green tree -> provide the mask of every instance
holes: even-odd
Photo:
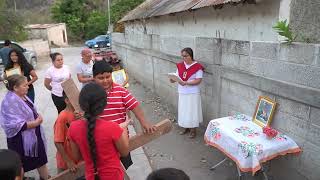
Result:
[[[112,2],[111,7],[111,21],[112,23],[116,23],[124,16],[130,11],[132,10],[143,2],[145,1],[143,0],[116,0]]]
[[[93,11],[89,16],[86,22],[85,27],[85,35],[86,39],[90,39],[100,34],[105,34],[107,30],[107,19],[106,15],[102,13],[97,11]]]
[[[70,36],[71,35],[70,39],[77,40],[81,40],[91,38],[96,36],[100,34],[105,34],[107,30],[107,18],[105,14],[107,9],[102,8],[105,2],[106,1],[100,0],[57,0],[54,4],[51,9],[53,19],[58,22],[63,22],[67,24],[67,28]]]
[[[13,9],[8,9],[5,1],[0,1],[0,25],[1,23],[0,30],[0,39],[8,39],[18,41],[26,40],[27,38],[27,34],[23,26],[23,22],[22,18],[19,14],[15,13]]]
[[[85,25],[88,15],[88,13],[85,8],[84,0],[57,0],[53,5],[51,10],[53,19],[58,22],[62,22],[66,23],[68,31],[72,38],[79,40],[84,38],[85,36],[85,30],[84,32]]]

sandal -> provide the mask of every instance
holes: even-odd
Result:
[[[185,129],[183,130],[185,131],[180,131],[179,134],[182,135],[187,134],[190,130],[191,129],[187,128]]]
[[[196,132],[197,131],[193,130],[191,131],[190,132],[190,133],[188,137],[191,139],[195,138],[196,136]]]

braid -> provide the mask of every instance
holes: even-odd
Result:
[[[87,139],[89,144],[91,156],[94,166],[94,172],[95,180],[99,180],[100,179],[97,173],[97,164],[96,149],[96,145],[94,137],[94,133],[96,121],[96,117],[95,117],[88,115],[86,117],[88,121],[87,126]]]
[[[85,112],[85,117],[87,121],[87,138],[90,149],[90,152],[93,163],[94,164],[95,180],[99,180],[97,165],[97,157],[96,144],[94,135],[96,123],[97,116],[102,113],[106,104],[106,94],[103,88],[100,86],[94,83],[90,83],[90,84],[85,85],[82,89],[80,93],[79,103],[81,107]]]

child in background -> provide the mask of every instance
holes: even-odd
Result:
[[[63,94],[63,98],[66,104],[66,108],[62,111],[60,113],[54,125],[54,142],[57,149],[56,157],[58,173],[59,173],[69,168],[72,172],[76,171],[76,161],[72,158],[72,154],[69,140],[67,137],[68,130],[72,121],[75,119],[74,111],[75,111],[69,100],[66,95],[64,91]]]
[[[121,60],[116,57],[114,57],[112,56],[110,60],[110,62],[109,62],[113,69],[113,72],[123,70],[125,75],[124,79],[121,79],[118,83],[117,79],[114,79],[114,82],[122,86],[123,87],[127,88],[129,87],[128,80],[129,82],[129,77],[127,71],[126,71],[121,63]]]

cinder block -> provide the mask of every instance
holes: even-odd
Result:
[[[217,46],[217,40],[214,38],[197,37],[195,40],[196,40],[196,49],[200,49],[210,51],[216,51],[218,47]]]
[[[251,45],[251,51],[250,56],[253,57],[268,59],[278,60],[279,56],[279,51],[280,47],[279,43],[260,42],[252,42]]]
[[[308,132],[309,128],[309,126],[310,122],[307,122],[303,120],[293,117],[295,116],[290,116],[289,127],[291,133],[303,138],[307,137],[306,136],[306,132]]]
[[[310,64],[315,64],[315,54],[316,46],[312,44],[298,43],[294,43],[292,44],[281,44],[280,47],[280,60],[290,62],[301,64],[312,65]]]
[[[257,58],[251,58],[250,63],[250,68],[252,72],[256,71],[255,74],[261,75],[270,78],[280,80],[286,82],[294,83],[311,87],[320,89],[320,67],[310,66],[300,64],[286,63],[281,62],[277,61],[268,60]]]
[[[237,94],[240,96],[244,97],[248,99],[257,100],[259,96],[263,95],[263,92],[260,91],[253,88],[236,82],[226,79],[222,82],[228,82],[228,92],[232,93]]]
[[[320,147],[311,143],[307,142],[304,147],[303,152],[300,156],[301,156],[301,164],[298,170],[299,170],[299,172],[306,176],[309,180],[318,180],[320,176],[320,170],[319,172],[320,162],[320,155],[319,157],[320,151]]]
[[[311,107],[310,117],[311,121],[311,123],[316,125],[319,126],[320,126],[320,108]]]
[[[164,53],[178,56],[182,55],[180,53],[181,50],[179,46],[179,42],[176,37],[168,36],[160,36],[160,51]]]
[[[125,37],[124,33],[118,33],[114,32],[116,33],[112,33],[112,40],[111,38],[112,42],[125,43]]]
[[[276,99],[277,105],[277,109],[282,112],[284,112],[296,117],[305,120],[303,121],[308,121],[309,117],[309,109],[310,107],[304,104],[291,100],[280,97],[277,97]]]
[[[214,64],[216,58],[218,58],[218,53],[215,52],[210,50],[201,50],[197,48],[194,53],[194,58],[198,61],[204,62],[210,64]]]
[[[320,126],[312,124],[308,130],[307,137],[306,139],[315,145],[319,147],[320,147]]]
[[[284,97],[308,104],[316,107],[320,107],[319,91],[315,89],[307,88],[303,86],[296,85],[293,83],[281,81],[281,79],[277,78],[276,79],[263,77],[262,76],[258,76],[252,73],[248,73],[228,68],[220,67],[221,68],[219,71],[222,78],[230,79],[230,80],[238,82],[257,89]],[[276,68],[275,66],[271,68]]]
[[[151,37],[152,45],[152,49],[157,50],[159,51],[160,49],[160,35],[152,34]]]
[[[220,42],[222,42],[222,52],[225,53],[223,52],[231,53],[235,54],[246,55],[248,56],[250,51],[250,42],[248,41],[232,40],[228,40],[224,39]]]
[[[277,110],[277,112],[275,114],[271,123],[271,126],[282,132],[286,134],[289,134],[290,132],[290,127],[289,129],[290,122],[289,124],[290,119],[287,117],[289,117],[286,113],[280,112]]]
[[[196,45],[195,42],[195,37],[191,36],[178,36],[177,39],[179,43],[180,50],[179,52],[184,48],[189,47],[193,49],[194,52],[195,50]]]
[[[246,56],[237,54],[227,53],[223,53],[221,59],[221,64],[228,67],[245,71],[249,71],[250,69],[249,65],[250,61],[249,60],[249,56]]]
[[[253,114],[254,112],[255,106],[255,102],[254,102],[250,99],[248,99],[246,98],[233,93],[226,92],[222,90],[221,93],[221,103],[226,104],[228,104],[234,107],[236,111],[249,115],[249,116]]]

